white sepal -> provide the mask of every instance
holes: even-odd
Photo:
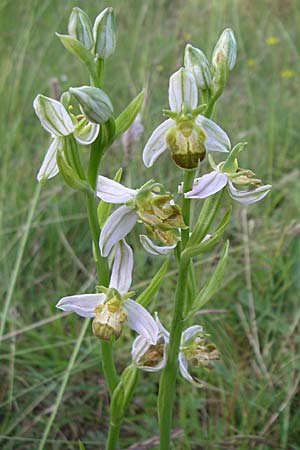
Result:
[[[203,386],[200,381],[191,376],[188,370],[188,363],[186,358],[183,352],[180,352],[178,356],[179,368],[181,375],[188,381],[195,386],[199,388],[203,387]]]
[[[38,117],[44,129],[55,136],[66,136],[70,134],[74,131],[74,126],[70,116],[62,104],[58,101],[39,94],[34,100],[33,106]]]
[[[56,306],[58,308],[64,311],[74,312],[79,315],[83,317],[95,317],[95,310],[96,306],[103,303],[106,298],[104,294],[84,294],[80,295],[76,295],[64,297],[60,299]]]
[[[185,69],[181,68],[170,77],[169,84],[169,103],[171,110],[175,112],[180,113],[182,109],[184,103],[190,106],[191,109],[195,109],[197,107],[198,99],[198,92],[196,82],[194,77],[192,73]]]
[[[158,334],[158,330],[157,325],[155,321],[149,312],[140,304],[131,299],[128,299],[123,302],[123,305],[122,305],[127,312],[127,320],[128,326],[142,336],[151,344],[155,345],[157,341]]]
[[[131,230],[134,226],[138,218],[136,212],[126,206],[122,206],[113,212],[113,213],[107,220],[104,225],[100,235],[99,244],[100,249],[102,256],[108,256],[114,245],[125,237]]]
[[[189,340],[195,336],[200,332],[203,332],[203,327],[200,325],[196,325],[189,327],[182,333],[181,338],[181,346],[184,346]]]
[[[159,332],[158,336],[163,338],[163,339],[165,343],[169,343],[169,340],[170,334],[167,330],[162,324],[159,319],[158,316],[157,312],[154,313],[156,323],[158,328]]]
[[[127,293],[131,285],[132,280],[133,258],[133,253],[131,248],[124,239],[119,241],[116,247],[115,256],[111,274],[110,282],[109,287],[114,288],[121,294]]]
[[[214,194],[222,189],[227,183],[227,177],[222,172],[218,171],[213,171],[207,174],[206,174],[201,177],[194,180],[194,184],[192,190],[184,194],[185,198],[197,198],[202,199]]]
[[[208,152],[212,151],[227,152],[231,149],[231,143],[229,138],[225,131],[218,125],[213,121],[201,115],[198,115],[195,120],[196,124],[203,128],[206,134],[206,138],[204,143],[206,151]]]
[[[52,141],[48,149],[42,164],[39,170],[37,176],[37,180],[42,183],[44,180],[52,178],[58,174],[59,170],[56,161],[56,157],[57,151],[61,149],[62,145],[62,138],[56,136]]]
[[[94,142],[97,138],[99,133],[100,127],[100,125],[86,120],[86,123],[82,126],[75,128],[73,133],[75,138],[79,144],[84,145],[88,145]]]
[[[144,235],[140,235],[140,241],[143,247],[149,254],[157,256],[161,256],[166,255],[169,253],[176,247],[177,243],[167,246],[159,246],[153,243],[151,239],[148,236]]]
[[[120,204],[128,202],[129,200],[133,200],[136,196],[137,191],[133,189],[128,188],[117,182],[106,177],[102,176],[98,176],[96,190],[96,195],[103,200],[110,203],[116,204]]]
[[[175,125],[175,121],[172,119],[167,119],[154,130],[147,142],[144,148],[143,153],[143,161],[146,167],[151,167],[156,160],[163,152],[167,150],[167,146],[165,136],[167,132],[171,127]]]
[[[252,190],[246,191],[241,191],[235,188],[232,182],[230,180],[228,183],[229,190],[229,194],[232,199],[242,204],[252,204],[261,200],[271,191],[272,186],[270,185],[264,185]]]

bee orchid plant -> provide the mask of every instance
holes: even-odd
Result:
[[[104,67],[115,50],[116,43],[115,16],[112,8],[106,8],[96,17],[93,27],[87,14],[79,8],[74,8],[69,19],[68,34],[58,36],[65,48],[86,68],[91,85],[69,88],[58,101],[39,94],[34,100],[33,105],[42,126],[51,136],[51,142],[37,175],[38,181],[44,183],[59,174],[68,186],[82,193],[86,206],[98,279],[93,292],[64,296],[56,305],[60,310],[74,312],[80,316],[92,319],[92,332],[101,342],[103,371],[111,399],[110,411],[111,415],[106,448],[112,450],[117,449],[122,420],[135,388],[140,371],[159,372],[158,416],[160,431],[160,450],[170,450],[170,436],[177,372],[194,387],[201,388],[208,368],[212,368],[221,355],[200,324],[195,323],[195,314],[215,293],[222,277],[228,256],[228,241],[224,246],[212,277],[199,294],[189,288],[194,272],[194,261],[202,252],[210,249],[221,241],[230,217],[230,210],[226,211],[215,228],[214,223],[221,213],[224,195],[227,190],[231,199],[243,204],[251,204],[263,199],[271,189],[271,185],[263,185],[251,170],[239,167],[238,155],[245,147],[245,143],[237,143],[233,148],[226,132],[211,119],[213,109],[225,86],[236,59],[236,40],[230,28],[223,31],[215,47],[210,62],[201,50],[188,43],[184,53],[184,65],[169,77],[169,110],[162,110],[167,119],[158,126],[149,137],[142,152],[142,160],[149,169],[164,152],[171,156],[165,163],[182,172],[182,182],[178,189],[150,179],[140,187],[127,187],[120,183],[121,173],[103,175],[101,165],[102,159],[109,156],[107,150],[135,121],[143,102],[144,95],[141,91],[118,116],[114,115],[113,93],[105,90]],[[134,261],[134,250],[139,245],[154,258],[165,258],[164,262],[147,287],[133,300],[134,292],[130,291]],[[151,314],[151,301],[163,282],[173,251],[175,255],[172,263],[177,264],[177,278],[173,296],[168,297],[173,315],[166,316],[161,298],[157,304],[163,323],[168,324],[169,332],[160,322],[157,313]],[[114,348],[122,344],[121,334],[125,325],[139,335],[133,341],[131,355],[127,347],[128,366],[119,374],[115,365]],[[129,234],[139,222],[144,227],[139,242],[134,242]],[[89,161],[86,168],[82,154],[83,146],[89,153]],[[212,171],[206,173],[202,161],[209,160]],[[199,199],[194,204],[194,217],[191,221],[191,199]],[[224,159],[216,164],[212,153],[218,158],[219,153]]]

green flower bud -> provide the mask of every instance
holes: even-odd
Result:
[[[113,111],[113,107],[111,102],[109,98],[104,91],[98,88],[89,86],[85,86],[78,88],[70,88],[69,92],[73,95],[80,105],[83,113],[88,120],[95,123],[101,124],[107,121],[112,115]]]
[[[84,11],[77,7],[73,8],[73,9],[69,19],[68,26],[68,31],[69,35],[81,42],[86,49],[91,50],[94,44],[92,30],[92,26],[90,20],[88,16]]]
[[[236,60],[237,50],[237,46],[235,38],[233,33],[231,29],[227,28],[222,33],[218,40],[213,52],[212,59],[212,64],[217,72],[219,65],[225,62],[229,70],[232,70],[235,64]]]
[[[189,44],[188,43],[185,49],[184,62],[185,68],[192,72],[195,78],[198,89],[206,90],[210,87],[211,83],[211,74],[210,70],[209,63],[205,55],[200,49],[196,48]]]
[[[97,17],[94,24],[93,29],[93,33],[95,45],[95,56],[100,58],[105,59],[112,55],[114,53],[116,45],[116,40],[115,17],[114,12],[112,8],[108,7],[101,12]]]
[[[197,168],[199,163],[204,159],[206,152],[204,143],[206,138],[206,135],[203,129],[192,121],[188,120],[184,120],[179,122],[174,126],[169,129],[166,135],[166,142],[171,152],[172,158],[179,167],[186,169],[192,169]]]

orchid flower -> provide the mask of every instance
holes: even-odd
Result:
[[[141,305],[130,298],[134,292],[128,292],[132,282],[133,254],[131,247],[123,240],[117,244],[116,249],[115,256],[108,288],[101,287],[103,293],[93,294],[81,294],[65,297],[59,300],[56,306],[64,311],[71,311],[83,317],[90,317],[94,318],[92,326],[94,335],[101,339],[108,340],[113,334],[116,339],[120,336],[124,323],[142,336],[148,342],[152,345],[156,343],[158,330],[156,322],[147,310]]]
[[[132,229],[138,220],[142,221],[149,236],[160,241],[165,245],[170,246],[175,246],[179,238],[179,228],[185,228],[180,207],[174,203],[172,196],[170,193],[164,191],[162,185],[151,180],[143,185],[140,189],[134,189],[128,188],[117,182],[109,179],[103,176],[99,176],[96,189],[96,195],[104,201],[115,204],[123,204],[111,214],[105,223],[101,232],[99,242],[100,249],[103,256],[107,256],[115,244],[126,236]]]
[[[201,381],[191,375],[188,369],[189,364],[196,367],[210,368],[210,360],[219,359],[219,353],[214,344],[208,343],[203,332],[203,328],[199,324],[188,328],[182,333],[179,353],[178,358],[179,369],[182,376],[196,387],[202,387]],[[157,313],[155,313],[155,319],[157,330],[157,338],[155,343],[150,344],[143,336],[139,336],[134,340],[132,348],[132,359],[134,364],[139,368],[145,371],[152,372],[158,371],[164,368],[166,364],[167,354],[167,348],[169,341],[169,333],[162,325],[158,318]]]
[[[245,146],[244,142],[235,146],[231,151],[226,161],[216,165],[210,154],[209,159],[213,171],[200,177],[195,179],[194,181],[192,190],[183,194],[187,198],[202,199],[218,192],[227,186],[229,195],[232,199],[242,204],[251,204],[263,199],[270,191],[272,187],[271,185],[262,185],[261,180],[254,178],[255,174],[250,170],[240,169],[238,166],[237,155]],[[258,186],[253,189],[237,189],[234,185],[243,187]]]
[[[151,167],[158,157],[168,149],[171,151],[172,158],[177,165],[185,169],[192,169],[197,167],[199,163],[203,160],[207,152],[216,151],[223,152],[227,152],[230,147],[230,141],[224,130],[211,120],[199,114],[198,101],[198,92],[195,78],[193,74],[185,68],[181,68],[170,77],[169,86],[169,99],[170,111],[164,111],[170,117],[155,129],[147,142],[143,152],[143,160],[146,167]]]
[[[44,129],[51,134],[52,140],[38,173],[37,178],[39,182],[52,178],[58,174],[59,170],[56,161],[57,152],[63,150],[63,139],[72,134],[79,144],[84,145],[88,145],[95,141],[99,132],[99,125],[89,121],[82,115],[76,116],[68,112],[62,103],[56,100],[46,97],[42,95],[38,95],[33,102],[34,109]]]

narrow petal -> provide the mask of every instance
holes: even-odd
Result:
[[[231,143],[229,138],[225,131],[221,127],[211,120],[201,115],[198,115],[195,120],[196,124],[197,124],[203,128],[206,134],[206,139],[204,143],[207,152],[211,151],[228,152],[231,147]]]
[[[97,183],[96,192],[96,196],[107,202],[115,204],[120,204],[128,202],[129,200],[133,200],[136,196],[136,190],[128,188],[117,182],[106,177],[102,176],[98,176]]]
[[[190,105],[191,109],[195,109],[197,107],[198,99],[198,92],[196,82],[194,77],[192,73],[185,69],[181,68],[170,77],[169,84],[169,103],[171,110],[180,113],[184,103]]]
[[[159,332],[159,336],[162,336],[163,340],[164,338],[165,343],[168,343],[169,341],[170,334],[167,330],[162,324],[159,319],[158,316],[157,312],[155,312],[154,315],[155,319]]]
[[[167,246],[159,246],[153,243],[151,239],[148,236],[144,235],[140,235],[140,241],[144,249],[149,253],[156,256],[161,256],[166,255],[169,253],[176,247],[177,243]]]
[[[183,352],[180,352],[178,356],[179,368],[182,376],[188,381],[195,386],[199,388],[203,387],[203,385],[200,380],[196,379],[197,378],[192,377],[188,371],[188,363],[185,356]]]
[[[100,128],[100,125],[87,121],[86,120],[86,124],[77,128],[75,128],[74,132],[74,136],[78,143],[82,145],[88,145],[94,142],[98,136]]]
[[[126,310],[128,314],[127,318],[128,326],[139,334],[143,336],[150,344],[155,345],[157,341],[158,333],[158,329],[157,325],[155,321],[151,315],[143,306],[131,299],[123,301],[123,306]]]
[[[221,190],[227,183],[227,178],[224,174],[219,171],[214,171],[194,180],[194,184],[192,190],[183,195],[187,198],[198,198],[200,199],[205,198]]]
[[[146,167],[151,167],[156,160],[163,152],[167,150],[167,146],[165,138],[166,133],[171,127],[175,125],[175,121],[172,119],[167,119],[154,130],[147,142],[144,148],[143,153],[143,161]]]
[[[193,337],[197,335],[198,333],[203,331],[203,327],[199,325],[195,325],[188,328],[182,333],[181,340],[181,346],[184,346],[186,342],[187,342]]]
[[[64,311],[68,311],[73,312],[83,317],[95,317],[95,310],[96,306],[104,302],[106,298],[104,294],[83,294],[81,295],[77,295],[64,297],[60,299],[56,306],[58,308]]]
[[[33,106],[38,117],[41,123],[45,130],[52,134],[56,136],[66,136],[73,132],[74,128],[71,118],[66,110],[62,104],[58,101],[47,97],[42,95],[38,95],[33,102]]]
[[[57,137],[52,140],[52,141],[48,149],[42,164],[37,175],[37,179],[39,182],[43,182],[44,180],[52,178],[56,175],[58,174],[59,170],[56,161],[56,157],[57,151],[61,148],[62,144],[62,138]]]
[[[116,247],[115,257],[113,265],[112,270],[109,287],[117,289],[121,293],[127,293],[131,285],[132,280],[133,258],[133,252],[130,246],[126,242],[124,238],[123,240],[119,241]]]
[[[131,209],[126,206],[121,206],[111,215],[105,223],[100,235],[99,244],[100,249],[102,256],[108,256],[111,250],[114,245],[125,237],[131,230],[134,226],[136,222],[138,217],[135,211]]]
[[[242,204],[252,204],[261,200],[271,191],[272,187],[271,185],[264,185],[252,190],[246,191],[240,191],[234,187],[233,183],[230,180],[228,183],[229,190],[229,194],[232,199]]]

